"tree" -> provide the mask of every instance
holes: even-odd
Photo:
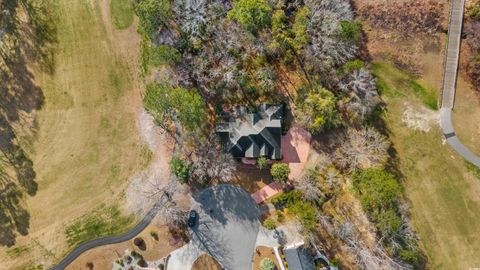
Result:
[[[306,58],[309,64],[309,68],[312,72],[328,70],[337,66],[341,65],[354,58],[357,53],[358,48],[350,41],[342,39],[340,34],[342,33],[341,21],[352,21],[354,17],[353,9],[349,1],[341,0],[306,0],[305,4],[310,11],[309,16],[310,20],[308,24],[307,31],[310,38],[310,47],[308,45]]]
[[[320,200],[325,197],[325,196],[320,188],[319,188],[317,179],[321,176],[320,175],[318,171],[312,169],[308,169],[305,173],[305,175],[296,183],[295,188],[301,192],[303,196],[306,200],[316,202]]]
[[[345,64],[342,70],[344,71],[351,70],[338,82],[338,88],[347,95],[347,100],[344,106],[352,122],[364,121],[381,101],[377,90],[376,81],[371,72],[360,66],[364,63],[360,61],[350,61]]]
[[[274,163],[271,168],[271,172],[272,178],[275,182],[283,184],[284,183],[288,180],[288,176],[290,172],[290,170],[288,164],[284,163]]]
[[[265,258],[261,260],[260,265],[260,269],[263,270],[275,270],[276,266],[273,260],[269,258]]]
[[[372,213],[375,211],[379,212],[381,211],[390,209],[395,207],[397,200],[401,193],[401,188],[393,175],[378,168],[371,168],[364,170],[355,172],[352,179],[354,187],[360,196],[360,200],[363,208],[368,212]]]
[[[144,250],[146,249],[146,244],[144,240],[140,237],[136,237],[133,242],[135,246],[137,246],[139,249]]]
[[[266,167],[267,165],[267,161],[268,161],[266,157],[262,156],[263,157],[259,157],[256,162],[256,165],[258,169],[262,169]]]
[[[288,18],[285,14],[284,10],[280,9],[273,11],[272,20],[272,37],[279,43],[278,46],[284,49],[289,49],[292,47],[293,41],[292,34],[290,30],[289,30],[287,26],[288,22]]]
[[[205,120],[206,116],[206,106],[200,95],[195,90],[189,90],[179,87],[173,88],[168,83],[162,82],[160,83],[154,83],[147,85],[146,92],[143,101],[145,109],[154,117],[156,123],[161,126],[164,130],[169,130],[169,124],[177,120],[187,131],[193,131],[201,127]]]
[[[263,225],[266,229],[271,230],[275,229],[276,228],[276,224],[274,220],[270,218],[267,218],[263,223]]]
[[[135,2],[135,11],[140,20],[140,28],[143,33],[149,36],[153,36],[153,34],[157,32],[162,25],[167,25],[171,17],[171,9],[169,0],[139,0]]]
[[[388,159],[388,151],[390,144],[386,137],[381,134],[373,128],[364,128],[359,130],[353,129],[348,130],[346,135],[339,137],[341,138],[338,142],[340,146],[335,153],[335,158],[338,165],[346,170],[351,172],[357,169],[362,169],[374,166],[382,166]]]
[[[170,167],[172,172],[180,181],[183,184],[188,182],[191,170],[191,166],[181,159],[177,157],[174,157],[170,162]]]
[[[356,43],[359,39],[361,35],[362,24],[360,22],[356,21],[341,21],[340,24],[341,28],[340,37],[343,39]]]
[[[308,7],[304,6],[297,10],[295,14],[295,18],[294,22],[292,26],[292,31],[294,35],[294,38],[293,47],[295,51],[299,52],[304,49],[304,48],[308,43],[309,38],[307,32],[307,28],[309,20],[308,16],[309,12],[309,11]]]
[[[173,47],[166,45],[160,45],[155,48],[152,49],[151,54],[151,61],[152,65],[157,66],[157,67],[163,64],[173,64],[178,62],[181,60],[181,56],[178,50]]]
[[[339,126],[341,122],[336,109],[336,99],[333,93],[322,87],[317,86],[308,91],[305,97],[301,99],[298,105],[298,115],[300,123],[310,131],[316,133]]]
[[[245,27],[249,31],[254,33],[266,27],[270,24],[270,18],[269,14],[271,9],[264,0],[238,0],[233,3],[233,8],[228,12],[227,17],[231,19],[235,20]]]
[[[226,182],[230,181],[233,177],[234,173],[236,169],[234,160],[231,154],[223,152],[222,148],[215,139],[215,134],[211,133],[207,138],[200,141],[196,138],[192,138],[196,141],[191,142],[194,146],[192,158],[193,174],[193,179],[198,182],[204,184],[208,183],[213,180],[216,180]]]

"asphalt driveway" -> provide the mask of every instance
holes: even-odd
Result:
[[[196,210],[199,214],[199,218],[197,224],[191,231],[193,244],[214,258],[227,270],[240,270],[251,269],[254,249],[260,226],[259,218],[260,214],[258,207],[250,195],[244,190],[231,185],[218,185],[204,190],[194,197],[192,204],[192,209]]]

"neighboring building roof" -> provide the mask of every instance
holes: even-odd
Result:
[[[239,107],[234,116],[230,118],[228,122],[218,124],[216,128],[217,133],[225,145],[226,151],[231,153],[235,157],[257,158],[261,156],[265,156],[271,159],[281,159],[281,121],[283,113],[283,105],[274,105],[262,104],[257,109],[257,113],[246,113],[245,107]]]
[[[315,266],[313,258],[308,252],[308,251],[303,248],[303,246],[298,247],[286,248],[283,250],[285,257],[286,262],[289,270],[314,270]]]

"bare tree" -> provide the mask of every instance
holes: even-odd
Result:
[[[352,21],[355,16],[349,0],[306,0],[305,3],[310,11],[310,21],[307,28],[307,32],[311,39],[311,45],[307,47],[307,59],[315,70],[327,70],[331,68],[342,64],[355,57],[358,49],[357,46],[340,38],[341,26],[341,21]]]
[[[212,180],[217,180],[225,182],[231,180],[236,169],[234,160],[231,154],[225,153],[215,140],[215,136],[213,133],[208,139],[201,143],[197,143],[192,156],[193,172],[194,177],[193,178],[201,183],[206,183]]]
[[[319,189],[318,183],[318,179],[320,176],[319,172],[315,170],[311,169],[309,169],[305,174],[295,185],[296,189],[298,189],[302,194],[306,200],[313,201],[317,201],[322,200],[325,196],[320,188]]]
[[[356,226],[348,217],[341,213],[340,212],[342,223],[328,216],[322,215],[318,217],[319,224],[331,235],[342,240],[345,244],[345,249],[349,251],[354,255],[356,263],[360,266],[361,269],[395,270],[401,270],[412,269],[411,266],[398,261],[388,256],[378,242],[372,246],[365,243],[361,238],[359,230]]]
[[[368,168],[368,167],[381,165],[387,161],[388,157],[388,148],[390,147],[390,143],[387,138],[373,128],[368,127],[357,130],[352,128],[348,130],[346,135],[342,137],[340,146],[335,153],[336,162],[343,168],[351,172],[357,169]]]
[[[363,68],[354,70],[342,78],[338,84],[338,88],[345,93],[346,93],[349,98],[344,106],[350,117],[352,122],[357,120],[364,121],[365,119],[381,101],[377,89],[375,79],[369,70]]]

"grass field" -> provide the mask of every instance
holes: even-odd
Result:
[[[385,91],[383,97],[387,105],[387,109],[383,117],[395,149],[398,162],[398,167],[403,176],[402,180],[406,191],[406,196],[412,206],[410,210],[413,223],[428,257],[431,269],[467,269],[480,266],[480,207],[480,183],[471,171],[466,168],[464,160],[459,156],[447,145],[443,143],[441,131],[436,127],[429,132],[416,131],[409,128],[402,122],[402,115],[407,105],[416,106],[423,106],[431,104],[429,96],[437,94],[433,91],[418,96],[418,89],[409,83],[409,76],[405,77],[405,73],[384,62],[379,62],[374,65],[375,74],[379,77],[380,86]],[[441,78],[441,57],[437,56],[430,59],[439,59],[432,66],[435,70],[428,70],[423,78],[417,82],[421,85],[433,85],[437,90],[441,81],[432,80],[432,78]],[[463,120],[472,121],[475,116],[464,115]]]
[[[106,209],[116,208],[121,213],[122,193],[130,176],[134,175],[146,166],[151,155],[139,137],[135,123],[137,110],[141,107],[140,84],[137,79],[138,53],[138,41],[134,27],[126,31],[129,39],[124,38],[111,30],[111,20],[105,16],[109,1],[80,0],[76,1],[56,1],[59,43],[56,52],[55,72],[52,76],[36,71],[36,79],[45,96],[45,105],[37,115],[36,125],[37,133],[32,137],[23,139],[33,161],[39,187],[37,194],[27,200],[30,222],[29,234],[24,237],[18,237],[16,246],[8,249],[0,246],[1,269],[26,269],[30,266],[42,264],[46,266],[60,259],[68,249],[66,228],[72,228],[79,218],[104,204]],[[79,227],[83,237],[74,241],[82,241],[101,233],[124,230],[132,224],[132,218],[117,219],[114,227],[99,228]],[[109,215],[99,214],[89,220],[93,224],[108,225]]]
[[[133,8],[131,0],[111,0],[110,5],[111,16],[115,27],[118,29],[126,29],[130,27],[133,21]]]

